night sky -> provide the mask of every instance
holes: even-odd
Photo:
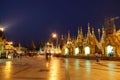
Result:
[[[5,29],[4,33],[9,41],[19,42],[24,45],[25,45],[29,44],[31,40],[33,40],[37,43],[39,40],[43,40],[45,42],[51,37],[51,33],[53,32],[57,32],[59,36],[63,34],[63,35],[67,35],[68,31],[69,29],[72,37],[77,35],[77,32],[78,26],[82,26],[84,35],[86,32],[87,34],[87,28],[88,22],[90,22],[90,26],[94,26],[96,32],[98,27],[100,29],[104,22],[104,18],[107,17],[111,17],[120,16],[120,0],[0,0],[0,22]],[[120,20],[116,20],[117,29],[120,29]],[[96,33],[97,36],[97,32]]]

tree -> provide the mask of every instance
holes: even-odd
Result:
[[[33,39],[30,43],[29,50],[33,50],[32,51],[36,50],[36,47],[34,42]]]
[[[38,45],[37,50],[42,49],[44,46],[43,42],[41,41],[43,40],[40,40]]]

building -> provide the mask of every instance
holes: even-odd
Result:
[[[60,54],[69,55],[77,55],[90,56],[94,56],[96,52],[101,54],[102,56],[106,56],[119,57],[120,55],[120,30],[116,30],[116,27],[114,23],[114,19],[115,20],[119,18],[117,17],[113,18],[107,18],[105,22],[104,27],[102,27],[102,30],[98,29],[99,38],[97,39],[95,34],[94,32],[94,28],[92,27],[91,29],[90,24],[89,22],[88,24],[88,28],[87,35],[84,36],[82,31],[82,27],[77,29],[79,30],[78,31],[77,38],[71,38],[70,33],[69,31],[68,34],[67,40],[65,44],[62,48],[61,51],[62,49],[62,53]],[[99,35],[101,34],[101,36]],[[101,33],[100,32],[101,30]]]

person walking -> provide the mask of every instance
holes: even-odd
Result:
[[[99,55],[97,51],[95,54],[96,58],[96,62],[99,62]]]
[[[48,59],[48,54],[49,56],[48,52],[46,52],[46,56],[45,54],[47,61]]]

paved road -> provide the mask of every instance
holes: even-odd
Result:
[[[29,57],[25,57],[20,60],[16,58],[16,59],[9,61],[11,60],[3,61],[5,62],[0,62],[0,80],[120,80],[120,62],[118,61],[100,61],[100,63],[96,63],[95,60],[86,60],[78,59],[62,58],[58,58],[52,57],[51,59],[47,60],[46,60],[44,56],[40,56],[36,57],[32,57],[34,58]]]

